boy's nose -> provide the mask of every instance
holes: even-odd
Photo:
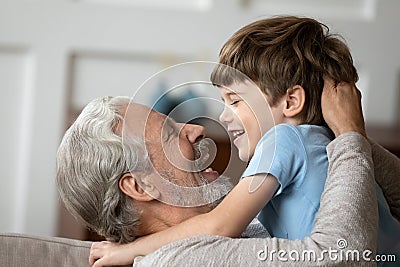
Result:
[[[232,122],[233,117],[232,114],[232,110],[226,105],[225,105],[223,110],[219,117],[220,122],[227,124],[228,123]]]

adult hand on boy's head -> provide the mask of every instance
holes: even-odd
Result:
[[[365,125],[361,105],[361,93],[354,84],[343,82],[336,84],[331,78],[325,78],[325,81],[321,101],[323,117],[328,125],[332,130],[336,137],[344,133],[353,131],[361,134],[366,137]]]

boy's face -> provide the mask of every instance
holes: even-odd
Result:
[[[239,157],[242,161],[246,162],[250,160],[254,153],[255,148],[258,142],[264,134],[276,124],[281,122],[282,118],[282,112],[279,112],[279,108],[270,107],[267,101],[267,97],[254,83],[245,81],[247,82],[235,83],[227,87],[220,87],[220,91],[221,97],[225,104],[224,109],[219,118],[221,122],[227,125],[228,130],[233,136],[234,141],[233,142],[239,151]]]

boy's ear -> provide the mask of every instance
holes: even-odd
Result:
[[[287,117],[292,118],[299,114],[300,114],[303,109],[305,102],[305,92],[303,87],[299,85],[296,85],[291,88],[287,89],[285,97],[285,106],[283,112],[286,118]]]
[[[138,201],[151,201],[159,197],[160,194],[158,190],[153,186],[151,184],[141,183],[141,186],[137,181],[138,177],[136,177],[130,173],[126,173],[120,178],[119,183],[119,187],[123,193],[124,193],[133,199],[137,200]]]

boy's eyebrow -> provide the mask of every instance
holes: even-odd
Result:
[[[243,93],[238,92],[240,93],[236,92],[229,92],[223,95],[226,97],[231,98],[233,96],[239,96],[240,98],[244,98],[240,95]],[[223,100],[221,101],[225,103],[224,97],[220,96],[222,97],[219,99]]]
[[[239,92],[229,91],[230,92],[224,93],[224,95],[228,96],[235,95],[239,95],[243,93]]]
[[[221,95],[221,99],[224,103],[225,102],[224,97],[232,98],[231,97],[236,95],[237,97],[237,94],[240,98],[241,93],[239,92],[240,93],[236,92],[230,91],[226,93],[223,93],[223,97],[224,96],[223,98]]]

